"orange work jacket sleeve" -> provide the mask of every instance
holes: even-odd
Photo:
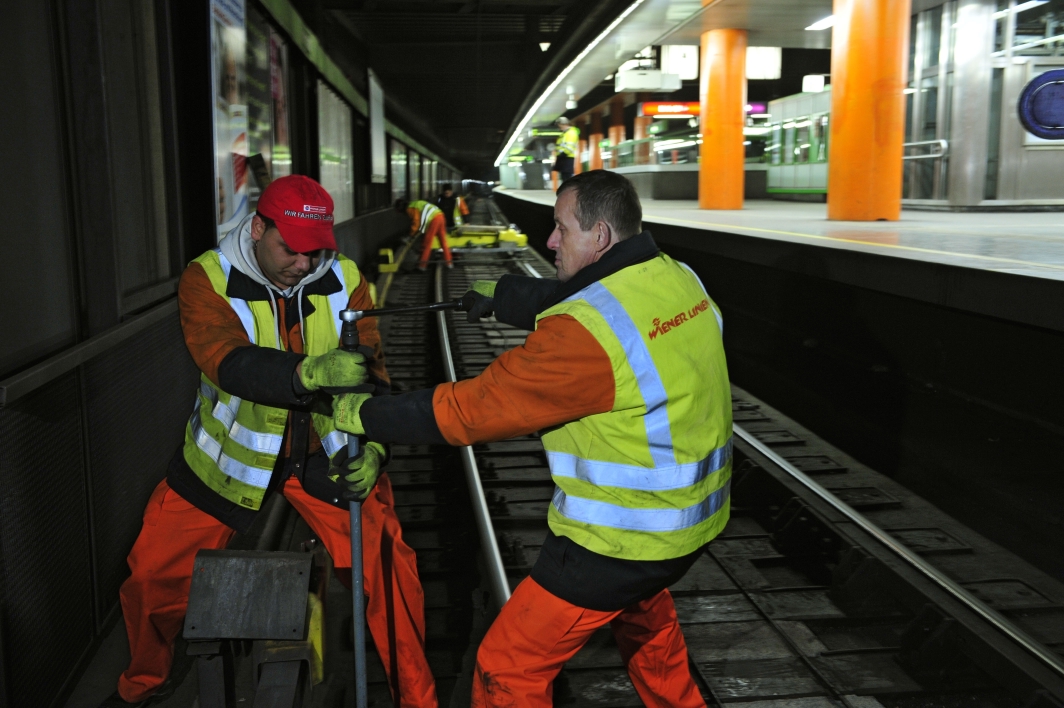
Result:
[[[469,209],[464,198],[459,197],[457,198],[460,209],[460,213],[464,216],[470,213]]]
[[[415,235],[420,232],[421,228],[420,219],[420,211],[416,209],[407,207],[407,213],[411,221],[410,235]]]
[[[523,345],[504,353],[475,378],[438,386],[433,395],[433,412],[440,432],[450,445],[467,445],[511,438],[611,410],[614,404],[615,384],[613,368],[607,353],[586,328],[570,315],[554,315],[542,319]]]

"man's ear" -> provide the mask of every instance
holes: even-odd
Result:
[[[254,215],[251,224],[251,235],[254,241],[260,241],[266,230],[266,226],[262,219],[257,215]]]
[[[612,230],[608,223],[604,221],[600,221],[596,223],[596,247],[600,250],[607,248],[611,242],[611,234]]]

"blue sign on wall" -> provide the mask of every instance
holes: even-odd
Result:
[[[1018,103],[1019,118],[1027,131],[1040,138],[1051,140],[1064,140],[1064,68],[1045,72],[1035,78],[1025,86],[1021,93]]]

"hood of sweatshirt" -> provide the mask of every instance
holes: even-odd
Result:
[[[336,257],[335,252],[324,250],[316,268],[311,271],[297,284],[285,289],[279,288],[264,275],[258,263],[254,248],[255,243],[251,234],[251,223],[255,213],[247,216],[233,229],[224,236],[218,244],[222,253],[235,268],[255,281],[286,298],[291,297],[306,285],[320,279],[331,269]]]

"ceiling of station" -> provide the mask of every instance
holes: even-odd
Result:
[[[516,129],[551,123],[564,109],[570,87],[578,97],[590,92],[620,65],[649,44],[698,44],[702,31],[724,27],[748,29],[750,45],[813,48],[829,48],[831,31],[809,32],[803,28],[831,14],[832,0],[714,0],[703,7],[702,0],[293,0],[319,25],[326,24],[330,49],[358,57],[354,64],[372,67],[380,79],[391,109],[399,110],[410,127],[423,134],[454,162],[477,176],[494,162]]]
[[[532,127],[548,125],[566,110],[565,105],[571,93],[578,98],[590,92],[625,61],[648,45],[699,45],[702,32],[722,28],[747,29],[749,46],[775,46],[789,48],[830,48],[831,31],[808,31],[804,28],[832,14],[832,0],[716,0],[703,5],[701,0],[644,0],[629,7],[601,41],[570,65],[548,90],[522,107],[522,114],[517,117],[497,160],[501,162],[505,152]]]
[[[698,45],[702,33],[714,29],[748,29],[748,46],[774,46],[788,48],[829,49],[831,42],[831,30],[809,31],[804,29],[832,14],[832,0],[716,0],[691,17],[662,39],[661,44]]]
[[[363,63],[376,71],[386,95],[404,109],[415,132],[430,132],[438,145],[457,164],[474,175],[489,168],[499,150],[512,119],[527,95],[533,91],[560,47],[586,44],[586,38],[619,13],[631,0],[316,0],[323,20],[352,40],[347,47],[334,42],[333,50],[358,52]]]

